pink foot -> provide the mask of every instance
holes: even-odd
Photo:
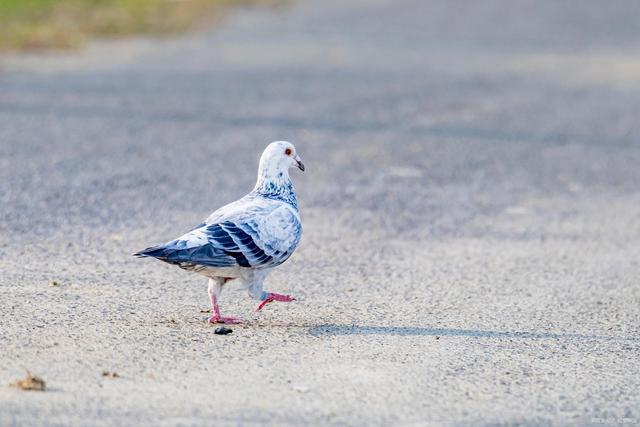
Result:
[[[262,302],[257,308],[256,311],[260,311],[265,305],[274,301],[285,302],[295,301],[295,298],[289,295],[284,295],[268,292],[270,293],[266,293],[266,297],[265,298]]]
[[[213,315],[214,316],[209,317],[208,319],[208,323],[212,323],[213,324],[217,323],[228,324],[237,324],[242,323],[242,320],[238,318],[234,317],[225,317]]]
[[[216,296],[209,287],[208,292],[211,303],[213,316],[208,318],[208,322],[213,324],[218,323],[229,324],[233,324],[242,323],[241,319],[233,317],[224,317],[220,315],[220,311],[218,305]]]

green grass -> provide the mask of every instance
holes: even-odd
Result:
[[[82,45],[88,36],[117,36],[135,33],[156,33],[179,32],[190,28],[195,24],[216,14],[223,6],[239,2],[235,0],[0,0],[0,50],[16,50],[78,47]],[[241,3],[255,3],[255,0]]]

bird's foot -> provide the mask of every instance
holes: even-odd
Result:
[[[208,323],[217,324],[215,323],[230,324],[235,324],[242,323],[242,320],[238,318],[234,317],[225,317],[213,315],[213,316],[209,317],[208,319]]]
[[[285,302],[295,301],[295,298],[289,295],[284,295],[270,292],[265,294],[265,297],[261,304],[257,307],[256,311],[260,311],[265,305],[274,301]]]

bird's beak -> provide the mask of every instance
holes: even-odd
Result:
[[[294,158],[295,162],[296,160],[296,165],[301,171],[305,171],[305,167],[301,159],[297,154]]]

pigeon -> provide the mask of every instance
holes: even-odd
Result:
[[[247,288],[250,297],[261,301],[256,311],[274,301],[287,302],[294,301],[293,297],[263,290],[263,282],[270,272],[289,258],[298,246],[303,231],[295,191],[289,175],[289,169],[294,166],[304,172],[305,167],[293,144],[286,141],[276,141],[267,146],[260,159],[256,184],[253,190],[245,196],[214,211],[204,222],[178,238],[163,244],[145,249],[133,255],[139,257],[152,257],[192,272],[198,273],[208,278],[208,293],[212,309],[212,316],[208,318],[208,323],[241,323],[240,319],[233,317],[221,317],[218,302],[222,289],[228,282],[235,281]]]

